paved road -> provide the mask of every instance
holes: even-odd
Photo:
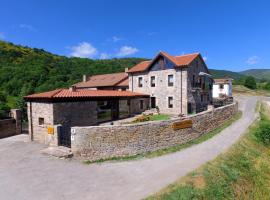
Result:
[[[213,159],[232,145],[245,131],[248,126],[254,121],[255,117],[254,109],[256,104],[256,97],[240,97],[240,107],[243,112],[243,117],[235,123],[210,140],[175,153],[151,159],[144,159],[135,161],[86,165],[80,163],[76,161],[60,160],[40,154],[39,150],[45,147],[39,144],[27,142],[25,135],[18,136],[0,140],[0,199],[11,200],[69,200],[85,200],[89,199],[98,200],[108,199],[113,200],[129,199],[130,200],[143,198],[158,191],[164,187],[197,168],[201,165]]]

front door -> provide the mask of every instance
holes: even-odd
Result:
[[[151,97],[151,108],[156,108],[156,97]]]
[[[60,127],[59,143],[61,146],[65,146],[70,148],[71,146],[71,130],[70,126],[66,125],[64,125]]]

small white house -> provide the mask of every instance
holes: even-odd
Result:
[[[226,79],[214,79],[213,88],[213,98],[217,98],[232,97],[232,83],[233,79],[229,78],[224,78]]]

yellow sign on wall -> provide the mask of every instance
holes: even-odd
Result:
[[[52,126],[48,126],[47,129],[48,134],[54,134],[54,127]]]
[[[186,120],[185,120],[178,122],[174,122],[172,125],[173,130],[183,129],[188,128],[192,128],[192,120],[188,119]]]

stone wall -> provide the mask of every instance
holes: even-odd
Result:
[[[7,119],[1,119],[0,122],[0,138],[8,137],[11,136],[15,135],[20,134],[22,133],[22,129],[21,112],[19,109],[12,109],[11,112],[11,118]]]
[[[121,156],[128,156],[157,150],[188,142],[216,128],[232,117],[232,116],[238,112],[238,107],[237,103],[233,103],[233,104],[218,108],[211,111],[207,111],[188,117],[193,123],[193,127],[184,129],[174,130],[172,128],[172,123],[181,121],[181,118],[164,121],[147,122],[143,123],[126,125],[104,126],[78,127],[72,127],[71,143],[71,147],[74,154],[82,157],[85,159],[95,160]]]
[[[192,85],[193,81],[193,76],[194,74],[194,80],[198,82],[199,74],[200,72],[209,73],[207,70],[207,67],[204,62],[200,57],[195,58],[197,59],[192,60],[194,61],[189,65],[188,70],[187,92],[188,99],[188,103],[190,103],[191,107],[190,113],[197,112],[199,112],[205,108],[207,108],[207,105],[211,104],[212,100],[212,89],[198,89],[198,86],[194,88]],[[206,88],[209,87],[209,84],[212,85],[212,79],[209,80],[210,81],[211,80],[211,83],[207,84]],[[201,100],[201,94],[203,98]]]
[[[60,102],[56,103],[44,102],[28,102],[28,111],[29,131],[29,135],[31,140],[50,145],[55,146],[59,146],[59,135],[60,133],[59,128],[60,124],[62,129],[65,133],[70,134],[70,128],[73,126],[88,126],[97,124],[97,110],[96,112],[97,105],[97,101],[85,101],[83,102]],[[48,127],[54,127],[54,134],[48,134]],[[44,123],[41,125],[39,121],[41,118],[44,119]]]
[[[48,132],[47,130],[48,126],[52,126],[54,124],[53,113],[53,103],[39,102],[28,102],[27,105],[29,128],[29,133],[30,139],[34,141],[39,141],[37,142],[48,144],[50,140],[50,137],[48,137]],[[44,124],[40,125],[39,123],[39,119],[44,119]]]
[[[168,69],[166,70],[162,70],[150,71],[143,73],[139,73],[133,74],[129,76],[129,90],[140,93],[148,94],[152,97],[156,97],[156,104],[159,108],[161,113],[173,114],[177,115],[181,113],[187,114],[187,69],[178,70],[172,69]],[[168,86],[168,75],[173,75],[174,79],[174,83],[173,86]],[[168,97],[173,97],[173,108],[168,108]],[[151,76],[155,76],[155,87],[151,87],[150,82]],[[138,87],[138,78],[142,76],[143,83],[143,87]],[[183,107],[181,111],[181,106]],[[182,90],[181,89],[182,86]],[[181,94],[182,91],[182,95]],[[181,100],[182,97],[182,101]],[[182,102],[182,106],[181,103]]]

